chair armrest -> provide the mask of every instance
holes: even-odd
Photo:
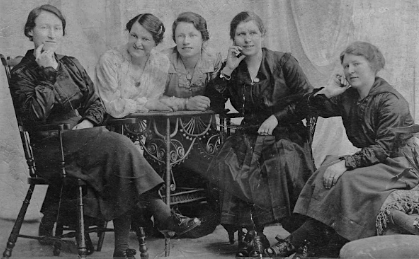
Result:
[[[237,112],[228,113],[231,111],[229,109],[225,109],[223,112],[219,113],[220,116],[226,118],[236,118],[243,117],[243,115],[241,113]]]
[[[116,125],[131,124],[135,124],[137,123],[137,119],[135,118],[118,118],[108,117],[104,124],[105,126],[110,125]]]
[[[59,131],[70,130],[70,124],[68,123],[65,123],[61,124],[51,124],[39,125],[32,127],[31,128],[32,131],[48,131],[55,130]]]

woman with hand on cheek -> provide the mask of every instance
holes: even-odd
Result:
[[[392,129],[413,125],[413,119],[409,110],[409,104],[401,94],[382,78],[377,76],[377,72],[384,67],[385,60],[380,50],[375,46],[367,42],[353,42],[341,53],[340,58],[345,77],[338,76],[334,83],[307,96],[309,105],[319,116],[326,117],[341,116],[348,138],[354,146],[361,149],[354,154],[340,157],[331,155],[326,158],[322,165],[310,178],[302,191],[293,212],[309,217],[304,224],[285,239],[280,241],[265,251],[268,256],[286,257],[297,251],[299,257],[338,257],[340,249],[345,242],[373,236],[386,224],[387,211],[379,210],[389,194],[398,189],[408,190],[419,184],[419,173],[412,162],[419,149],[412,134],[408,133],[397,134]]]
[[[131,213],[140,204],[150,209],[162,232],[172,231],[182,235],[200,224],[199,220],[185,217],[172,211],[163,201],[158,192],[164,181],[147,162],[132,141],[123,135],[109,131],[100,126],[105,114],[105,108],[89,76],[76,58],[55,53],[65,34],[66,21],[60,10],[51,5],[43,5],[32,10],[29,15],[25,27],[25,34],[34,44],[34,49],[28,51],[22,61],[11,70],[10,86],[15,110],[23,125],[29,131],[38,175],[50,181],[47,197],[49,204],[43,204],[43,209],[57,204],[60,191],[61,175],[58,173],[60,169],[61,153],[58,136],[49,131],[34,131],[33,127],[39,125],[68,123],[73,130],[64,131],[62,135],[65,160],[65,170],[68,176],[84,180],[87,184],[84,211],[85,215],[109,221],[113,220],[115,237],[114,258],[123,258],[134,259],[135,250],[129,248],[129,235],[131,223]],[[53,228],[54,222],[50,222]]]
[[[212,89],[221,93],[226,100],[229,98],[234,108],[244,115],[240,126],[232,136],[228,138],[211,164],[207,173],[208,177],[224,191],[221,197],[221,222],[226,229],[231,231],[241,227],[247,229],[246,237],[240,238],[237,254],[238,257],[261,257],[264,249],[269,247],[269,241],[263,233],[265,225],[275,222],[281,222],[285,228],[291,225],[284,222],[290,219],[297,198],[305,183],[314,170],[308,132],[302,121],[308,114],[308,110],[297,109],[297,104],[304,95],[312,91],[312,87],[297,61],[291,54],[269,50],[262,46],[266,31],[262,20],[254,12],[241,12],[234,17],[230,24],[230,36],[233,42],[228,51],[227,59],[219,77],[210,84]]]

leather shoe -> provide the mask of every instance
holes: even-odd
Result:
[[[258,234],[254,236],[252,243],[252,249],[250,253],[249,254],[250,257],[262,257],[264,250],[265,249],[270,247],[270,245],[269,241],[266,236],[267,235],[262,234]]]
[[[281,239],[278,235],[274,238],[278,240],[278,242],[272,246],[268,248],[264,249],[264,254],[270,257],[287,257],[295,253],[296,249],[290,242],[289,237],[285,238],[287,239]]]
[[[172,237],[175,233],[178,237],[193,229],[200,225],[201,225],[201,221],[197,218],[190,218],[182,215],[178,213],[172,211],[170,216],[166,222],[166,229],[159,231],[161,232],[166,236]]]
[[[249,255],[249,251],[253,250],[252,249],[252,242],[255,235],[256,234],[255,231],[248,231],[245,236],[241,229],[239,232],[238,243],[238,249],[236,253],[236,257],[248,257]]]

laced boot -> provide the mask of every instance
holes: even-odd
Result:
[[[238,232],[238,249],[236,253],[236,257],[247,257],[249,256],[249,252],[252,248],[252,241],[256,233],[254,232],[256,231],[249,231],[245,234],[243,231],[244,230],[239,229]]]
[[[290,240],[290,236],[284,239],[282,239],[277,235],[275,238],[278,242],[272,246],[265,249],[264,250],[264,254],[269,257],[287,257],[291,255],[296,252],[296,248],[291,244]]]
[[[114,251],[113,258],[116,259],[136,259],[136,257],[134,255],[136,254],[136,250],[134,249],[129,249],[129,248],[125,250],[118,250]]]
[[[270,247],[270,245],[269,241],[266,236],[262,233],[258,233],[258,234],[254,236],[252,243],[252,249],[250,253],[249,254],[250,257],[262,257],[265,249]]]
[[[182,215],[173,211],[170,213],[172,214],[167,220],[165,224],[166,228],[166,229],[159,231],[162,233],[166,236],[172,237],[176,234],[178,236],[180,236],[193,229],[201,224],[201,221],[197,218],[190,218]]]

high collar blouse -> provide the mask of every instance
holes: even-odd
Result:
[[[57,69],[50,67],[44,68],[39,66],[35,60],[34,50],[29,50],[20,63],[13,68],[11,75],[11,81],[10,85],[15,108],[26,126],[43,124],[66,123],[70,123],[72,127],[77,123],[83,120],[88,120],[95,125],[101,125],[105,112],[105,108],[97,93],[95,91],[93,83],[86,71],[81,65],[78,60],[73,57],[56,54],[55,57],[58,63]]]
[[[96,86],[100,95],[104,102],[108,114],[116,118],[120,118],[136,112],[147,112],[148,110],[144,105],[150,100],[157,99],[164,93],[169,67],[169,61],[167,56],[153,49],[150,54],[142,73],[134,70],[130,55],[127,49],[127,44],[117,48],[109,50],[102,55],[96,67]]]
[[[203,95],[207,84],[214,78],[221,67],[222,61],[221,54],[209,48],[204,48],[202,51],[201,56],[194,70],[191,80],[188,80],[187,76],[188,74],[180,55],[176,47],[166,50],[165,52],[168,56],[170,60],[169,76],[166,85],[165,95],[183,98],[187,98],[198,95]]]

